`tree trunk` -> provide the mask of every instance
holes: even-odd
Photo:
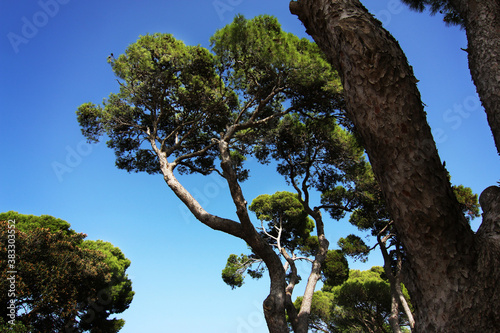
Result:
[[[400,247],[400,243],[401,242],[397,241],[396,246],[396,261],[397,259],[396,268],[395,280],[394,285],[396,294],[399,300],[400,305],[402,306],[404,311],[406,315],[411,329],[413,330],[415,326],[415,322],[413,314],[405,297],[403,293],[401,285],[402,283],[401,274],[402,276],[402,262],[403,260]]]
[[[391,327],[393,333],[401,333],[401,331],[399,323],[399,301],[398,301],[395,289],[393,285],[391,285],[391,315],[390,315],[388,320]]]
[[[312,211],[307,204],[306,209],[310,211],[309,214],[313,216],[316,223],[316,225],[319,247],[318,252],[312,265],[311,272],[308,279],[303,297],[301,306],[297,318],[297,324],[295,329],[295,333],[307,333],[314,292],[318,281],[321,277],[321,271],[328,251],[329,241],[326,239],[324,231],[324,225],[320,211]]]
[[[268,244],[259,234],[253,225],[248,214],[247,203],[244,197],[235,172],[233,167],[229,149],[229,142],[233,134],[233,129],[228,129],[224,139],[219,141],[219,150],[221,154],[221,165],[223,172],[228,184],[233,202],[236,208],[236,212],[243,230],[243,238],[253,250],[266,264],[269,274],[271,284],[270,293],[263,303],[264,314],[268,328],[270,333],[288,333],[288,328],[286,318],[286,288],[285,271],[279,257],[274,251],[272,245]]]
[[[500,114],[499,110],[500,106],[500,2],[497,0],[448,0],[460,14],[464,20],[468,42],[468,46],[467,50],[471,75],[481,101],[485,109],[488,121],[493,133],[494,140],[499,154],[500,154]]]
[[[270,293],[263,303],[264,314],[269,332],[272,333],[289,333],[285,312],[285,307],[286,297],[285,290],[286,286],[284,270],[280,263],[283,274],[276,267],[272,266],[272,269],[268,267],[271,283],[271,288]]]
[[[415,332],[491,332],[497,330],[500,295],[498,284],[500,269],[498,252],[500,235],[494,218],[483,221],[485,231],[474,234],[463,216],[437,152],[425,114],[412,69],[398,43],[364,7],[358,0],[300,0],[289,3],[292,13],[297,15],[313,38],[324,52],[329,61],[339,72],[344,88],[348,114],[363,141],[375,174],[383,193],[406,253],[409,280],[406,284],[410,291],[416,310]],[[490,191],[488,198],[498,198],[498,193]]]
[[[396,240],[396,260],[397,260],[394,272],[392,266],[393,265],[392,258],[387,249],[386,242],[391,236],[390,234],[382,238],[381,236],[392,223],[389,223],[377,236],[377,240],[379,247],[380,247],[384,262],[384,270],[388,279],[390,284],[392,305],[391,308],[391,318],[396,317],[398,323],[397,330],[392,322],[390,322],[394,332],[400,332],[399,321],[399,305],[401,305],[408,319],[411,330],[414,328],[415,324],[414,318],[407,301],[404,296],[401,286],[402,259],[399,241]],[[399,304],[394,304],[395,299]]]
[[[382,238],[380,232],[377,236],[377,240],[381,250],[383,256],[384,264],[384,270],[388,279],[390,284],[391,298],[391,314],[389,318],[389,322],[391,326],[393,333],[400,333],[401,331],[399,323],[400,319],[400,309],[399,311],[400,296],[398,293],[397,284],[400,283],[398,278],[400,271],[393,272],[392,267],[392,261],[387,249],[386,244],[387,239],[389,236]],[[402,292],[400,287],[399,291]]]
[[[285,290],[286,286],[285,273],[280,259],[273,249],[258,233],[253,226],[249,217],[246,203],[236,177],[234,170],[231,165],[227,141],[222,140],[219,146],[222,159],[221,165],[228,183],[233,201],[236,207],[240,223],[213,215],[204,210],[194,197],[180,184],[173,172],[175,165],[167,161],[166,154],[157,148],[153,140],[151,144],[152,148],[157,154],[165,181],[175,194],[186,206],[200,222],[215,230],[219,230],[245,240],[265,263],[268,269],[271,283],[270,292],[263,304],[265,318],[270,333],[288,333],[288,328],[285,311],[286,297]]]

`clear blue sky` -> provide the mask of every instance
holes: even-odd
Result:
[[[159,32],[171,33],[188,44],[208,45],[208,39],[216,30],[231,22],[235,14],[242,13],[248,18],[261,14],[276,15],[285,30],[305,37],[304,26],[288,12],[288,1],[268,0],[173,1],[149,0],[141,1],[123,0],[119,1],[27,0],[0,2],[0,41],[0,137],[0,211],[14,210],[24,214],[48,214],[68,221],[76,231],[88,234],[88,239],[104,239],[119,247],[132,262],[129,272],[136,294],[130,309],[121,315],[127,322],[122,332],[206,332],[210,333],[267,332],[260,306],[269,288],[267,279],[248,281],[241,289],[233,291],[223,283],[220,274],[229,254],[247,252],[243,242],[205,227],[189,216],[159,176],[126,173],[114,167],[114,153],[103,144],[90,146],[85,143],[76,121],[75,112],[80,104],[90,101],[97,103],[119,88],[106,59],[110,53],[119,54],[140,35]],[[399,41],[414,69],[441,157],[446,162],[454,183],[470,186],[477,193],[498,181],[499,162],[485,116],[470,79],[466,55],[460,48],[467,48],[464,32],[457,28],[445,27],[440,18],[410,12],[397,0],[363,1]],[[209,211],[228,217],[235,215],[224,186],[212,178],[183,177],[185,182]],[[270,168],[260,167],[251,173],[252,178],[243,186],[248,202],[260,194],[286,189],[285,182]],[[340,236],[355,231],[345,223],[329,221],[328,236],[333,245]],[[352,268],[366,269],[381,262],[374,254],[367,264],[353,263]],[[477,228],[480,218],[472,226]]]

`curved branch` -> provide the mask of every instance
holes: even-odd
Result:
[[[155,141],[151,140],[151,145],[158,157],[160,162],[160,167],[164,177],[164,180],[174,193],[185,205],[198,220],[212,229],[225,232],[239,238],[245,238],[241,224],[233,220],[227,219],[208,213],[191,194],[182,186],[173,173],[175,166],[173,163],[168,163],[166,154],[157,147]]]

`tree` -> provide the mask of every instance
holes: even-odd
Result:
[[[500,187],[491,186],[480,195],[480,203],[483,210],[483,221],[476,234],[471,230],[454,193],[438,154],[428,125],[415,78],[404,54],[396,41],[357,0],[301,0],[290,2],[290,11],[298,16],[331,63],[339,72],[344,88],[347,112],[364,144],[389,212],[406,254],[407,286],[411,294],[416,313],[416,332],[493,331],[497,329],[497,317],[500,298],[497,281],[500,276],[498,230],[499,211],[496,204],[500,195]],[[480,66],[495,67],[495,60],[487,61],[491,48],[485,47],[480,52],[487,56]],[[470,11],[484,10],[495,1],[485,1],[485,5],[468,6]],[[495,91],[499,85],[485,77],[486,91]],[[477,25],[492,24],[497,27],[496,20],[490,21],[479,16]],[[483,43],[497,43],[498,39],[481,38]],[[476,48],[472,35],[468,32],[470,48]],[[500,127],[490,121],[490,125],[495,133]],[[473,16],[461,17],[471,25]],[[481,99],[496,100],[487,94]],[[496,15],[500,12],[492,10],[489,15]],[[494,76],[498,77],[497,70],[492,70]]]
[[[286,332],[286,275],[280,258],[269,243],[252,224],[240,182],[249,177],[243,163],[252,148],[247,139],[274,126],[283,115],[292,112],[316,111],[326,113],[336,113],[341,96],[337,76],[314,43],[283,32],[276,19],[268,16],[257,17],[249,21],[238,15],[232,24],[216,32],[211,41],[213,53],[199,46],[187,46],[168,34],[143,35],[120,56],[109,60],[120,84],[120,92],[109,97],[101,107],[88,102],[77,109],[78,120],[87,139],[94,142],[105,135],[109,138],[107,145],[115,151],[117,167],[128,171],[155,173],[161,173],[167,185],[194,215],[197,219],[209,227],[242,239],[265,264],[270,276],[270,292],[263,304],[264,312],[270,332]],[[225,218],[207,212],[182,185],[176,173],[182,174],[197,173],[205,175],[216,173],[226,181],[236,210],[237,220]]]
[[[439,12],[444,14],[444,21],[450,24],[457,24],[465,28],[468,44],[466,51],[468,56],[471,75],[484,108],[491,128],[497,149],[500,155],[500,118],[498,108],[500,104],[500,90],[499,86],[500,70],[500,3],[495,0],[472,1],[468,0],[401,0],[413,9],[420,11],[430,8],[432,14]]]
[[[392,331],[389,320],[392,311],[390,285],[386,278],[382,267],[373,267],[368,271],[351,270],[348,279],[340,285],[331,287],[326,284],[322,291],[315,292],[313,304],[313,311],[311,315],[310,329],[323,332],[343,332],[347,333],[364,332],[383,333]],[[397,326],[404,326],[409,325],[403,313],[400,313],[400,320]],[[297,298],[296,305],[300,305],[301,299]],[[408,297],[405,289],[405,296]]]
[[[266,227],[262,225],[264,236],[269,239],[286,261],[285,269],[290,269],[288,284],[286,290],[288,316],[295,331],[306,331],[313,296],[316,285],[320,278],[326,279],[330,284],[341,283],[347,275],[347,267],[345,257],[339,250],[328,250],[329,243],[324,232],[324,223],[321,210],[329,212],[332,218],[337,220],[345,216],[345,211],[356,207],[366,193],[362,191],[362,181],[371,175],[361,147],[354,136],[336,123],[336,119],[321,112],[286,114],[275,128],[259,133],[259,143],[255,147],[256,155],[261,162],[267,163],[270,157],[277,162],[277,170],[296,191],[296,195],[286,192],[279,192],[272,195],[261,195],[254,200],[249,208],[256,213],[259,220],[270,222]],[[296,315],[292,302],[292,293],[299,280],[295,264],[295,260],[309,260],[312,264],[312,269],[308,279],[301,307]],[[252,262],[245,260],[240,260],[238,268],[228,261],[227,269],[240,274],[244,271],[244,265]],[[321,204],[313,207],[312,190],[317,190],[321,195]],[[311,229],[309,225],[316,226],[316,236],[310,236]],[[314,220],[313,224],[307,222],[307,215]],[[359,187],[356,192],[351,187],[356,183]]]
[[[19,214],[15,212],[0,213],[2,224],[0,233],[1,243],[6,245],[15,234],[15,262],[7,269],[7,262],[2,260],[1,289],[2,318],[7,318],[10,323],[9,328],[14,326],[22,332],[23,327],[40,332],[117,332],[124,326],[124,320],[114,318],[110,320],[109,315],[120,313],[127,309],[133,298],[131,283],[125,273],[130,263],[120,250],[109,243],[84,240],[86,235],[77,233],[70,228],[70,224],[62,220],[47,215],[37,216]],[[6,308],[12,298],[7,291],[12,289],[8,277],[12,279],[12,269],[15,269],[15,316],[6,316],[13,313]],[[2,256],[7,257],[7,247],[1,247]],[[15,320],[15,326],[10,324]]]
[[[99,291],[97,304],[88,304],[87,311],[89,319],[92,318],[88,324],[82,324],[82,327],[88,329],[93,326],[97,326],[102,330],[106,332],[118,332],[126,322],[120,319],[115,319],[110,321],[107,317],[111,314],[122,313],[128,308],[133,299],[134,293],[132,290],[132,282],[128,277],[126,271],[132,262],[127,259],[121,250],[110,243],[100,240],[95,241],[89,240],[84,240],[81,245],[81,248],[92,251],[98,252],[104,254],[104,263],[107,267],[108,279],[106,287]]]
[[[295,332],[306,332],[310,314],[313,295],[317,283],[320,278],[332,285],[340,284],[348,278],[348,263],[342,252],[338,250],[328,250],[320,245],[318,239],[324,237],[324,233],[318,230],[318,236],[311,236],[316,224],[309,216],[303,204],[296,194],[284,191],[269,195],[261,195],[254,199],[249,207],[261,222],[261,234],[277,251],[284,259],[284,268],[287,273],[287,285],[286,289],[288,317]],[[261,262],[257,255],[253,254],[237,256],[231,253],[222,275],[224,281],[233,288],[242,286],[245,271],[253,278],[261,278],[263,270],[260,266]],[[301,305],[297,310],[288,308],[288,306],[293,306],[292,295],[295,287],[301,280],[296,264],[297,260],[304,260],[312,263],[312,270],[307,282]],[[251,269],[255,263],[259,265],[256,270]],[[319,272],[315,271],[319,268]]]
[[[29,333],[32,331],[32,327],[24,325],[24,324],[18,321],[14,321],[14,323],[13,324],[10,320],[6,320],[2,317],[0,317],[0,331],[4,332],[17,333]]]
[[[399,321],[400,306],[403,308],[411,328],[415,326],[413,316],[401,286],[402,282],[402,268],[405,257],[405,253],[397,236],[397,232],[394,226],[394,222],[388,212],[379,187],[373,178],[373,184],[371,188],[374,192],[372,196],[365,196],[362,204],[352,212],[349,222],[363,231],[371,231],[372,236],[376,237],[377,243],[370,249],[361,238],[355,235],[350,235],[339,240],[339,245],[344,253],[357,259],[366,260],[366,256],[378,246],[380,249],[384,262],[385,275],[390,284],[392,300],[392,312],[389,318],[394,333],[400,332]],[[462,212],[469,222],[476,217],[479,217],[479,210],[478,195],[472,193],[472,189],[461,185],[457,186],[455,184],[452,188],[462,208]]]

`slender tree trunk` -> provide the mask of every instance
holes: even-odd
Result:
[[[363,6],[358,0],[300,0],[289,3],[292,13],[297,15],[313,38],[324,52],[329,61],[339,72],[344,88],[348,114],[363,141],[375,174],[407,255],[408,286],[416,309],[416,332],[492,332],[498,329],[498,314],[500,310],[500,291],[497,283],[500,279],[499,251],[500,227],[495,219],[498,215],[489,211],[483,206],[483,211],[491,218],[483,220],[483,224],[476,235],[471,230],[461,211],[437,152],[425,115],[414,75],[399,44]],[[494,202],[500,197],[496,190],[489,190],[483,200]],[[490,204],[489,209],[496,211],[498,205]]]
[[[320,211],[312,211],[308,206],[305,207],[314,218],[316,226],[319,244],[319,248],[314,260],[303,297],[301,306],[297,318],[297,323],[295,333],[307,333],[313,297],[317,283],[321,277],[321,270],[328,251],[329,241],[326,239],[324,231],[324,225]]]
[[[398,278],[398,283],[396,286],[396,293],[399,298],[399,302],[403,309],[408,319],[410,327],[413,330],[415,326],[415,321],[413,315],[413,314],[406,299],[403,294],[400,283],[400,281]]]
[[[468,51],[469,66],[472,78],[477,89],[478,94],[486,112],[488,121],[493,133],[494,140],[499,154],[500,154],[500,2],[497,0],[448,0],[460,14],[465,22],[465,26],[468,42],[467,53]]]
[[[322,219],[322,215],[319,209],[313,209],[310,207],[309,200],[310,196],[307,183],[308,183],[310,173],[309,172],[310,164],[305,177],[302,181],[302,188],[300,188],[296,181],[293,171],[290,176],[293,186],[297,192],[299,200],[307,213],[314,219],[316,226],[319,247],[312,265],[311,272],[308,279],[299,311],[297,314],[290,297],[288,305],[290,309],[288,313],[291,319],[293,328],[295,333],[307,333],[309,329],[309,321],[312,305],[313,297],[317,283],[321,277],[321,271],[328,252],[329,242],[325,236],[324,223]]]
[[[395,285],[396,294],[399,299],[400,305],[402,306],[405,313],[408,319],[410,327],[413,330],[415,326],[415,322],[413,314],[405,297],[403,293],[401,285],[402,283],[401,274],[402,276],[402,261],[403,261],[401,253],[400,244],[398,240],[396,243],[396,261],[397,259],[396,268],[395,280],[394,287]]]
[[[299,331],[298,324],[298,312],[294,306],[292,297],[294,288],[299,281],[297,268],[294,259],[287,252],[285,248],[280,248],[281,253],[287,262],[284,267],[285,272],[290,268],[291,272],[289,276],[289,282],[286,288],[286,296],[285,307],[291,324],[293,329],[296,333]],[[279,235],[278,237],[278,245],[280,242]],[[280,224],[280,228],[282,227]]]
[[[401,333],[401,331],[399,323],[399,301],[397,297],[396,292],[394,289],[393,285],[391,285],[391,315],[390,315],[388,320],[390,324],[393,333]]]
[[[411,329],[416,325],[411,311],[402,291],[401,284],[402,260],[399,248],[399,241],[396,245],[397,259],[395,272],[392,268],[392,259],[387,248],[386,243],[390,235],[383,238],[380,236],[389,226],[388,224],[377,236],[377,241],[382,253],[384,264],[384,270],[388,279],[390,284],[392,304],[391,309],[391,317],[397,317],[397,332],[400,332],[399,319],[399,305],[401,305],[407,316]],[[393,331],[396,332],[394,324],[391,321],[391,326],[393,327]],[[396,306],[394,303],[395,299],[398,303]]]
[[[399,323],[400,316],[399,305],[399,296],[396,287],[397,281],[396,276],[399,272],[393,273],[391,265],[392,261],[387,250],[385,236],[383,240],[380,234],[376,237],[381,250],[383,256],[384,264],[384,270],[388,279],[390,284],[391,298],[391,314],[389,318],[389,322],[391,326],[393,333],[400,333],[401,331]]]

